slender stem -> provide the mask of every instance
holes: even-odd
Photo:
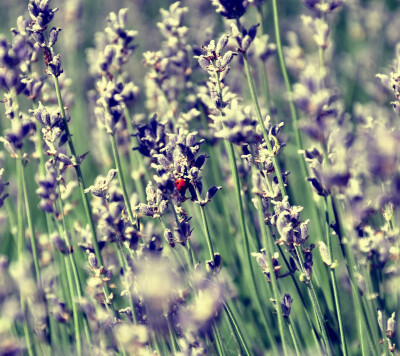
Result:
[[[372,354],[367,351],[365,336],[365,334],[364,325],[362,321],[363,320],[362,315],[360,300],[360,298],[357,298],[358,292],[357,288],[352,282],[351,284],[353,297],[355,306],[356,318],[358,321],[358,326],[360,339],[362,356],[366,356]]]
[[[329,341],[325,323],[323,315],[316,295],[315,290],[312,283],[311,282],[307,283],[307,287],[313,306],[315,312],[319,321],[321,329],[323,339],[325,344],[325,348],[328,355],[330,356],[332,355],[331,348]]]
[[[120,241],[117,241],[117,245],[118,253],[119,253],[121,257],[123,262],[123,267],[127,273],[130,269],[127,258],[123,250],[123,247]],[[129,303],[131,308],[133,321],[137,325],[138,321],[134,304],[134,302],[131,290],[131,286],[128,285],[128,288],[126,288],[128,292]]]
[[[131,221],[132,225],[134,225],[136,218],[134,218],[134,217],[129,197],[127,191],[126,186],[122,172],[122,168],[118,151],[117,143],[116,142],[115,135],[110,135],[114,160],[118,173],[119,182],[122,190],[125,203],[126,207],[127,207],[128,215]]]
[[[279,165],[276,158],[272,153],[273,152],[271,144],[262,118],[260,109],[259,107],[256,93],[253,79],[252,78],[251,72],[246,53],[244,53],[243,56],[246,74],[248,81],[251,94],[256,111],[259,123],[260,124],[267,147],[272,156],[271,158],[274,166],[282,196],[283,198],[287,195],[283,181],[282,176]],[[325,327],[325,323],[323,323],[322,315],[319,304],[314,292],[313,299],[318,309],[320,317],[321,327],[326,344],[328,354],[330,354],[330,348]],[[276,4],[276,0],[273,0],[274,14],[274,18],[275,20]],[[286,78],[290,88],[290,86],[285,67]],[[294,113],[295,111],[294,105],[292,101],[290,102],[294,109]],[[310,280],[311,289],[313,292],[313,286]],[[299,141],[299,147],[301,147],[301,141]],[[303,254],[299,253],[299,258]],[[297,122],[297,116],[295,116],[296,120]],[[297,132],[298,136],[300,137],[299,133]],[[282,55],[282,61],[283,59],[283,53]],[[277,18],[277,12],[276,15]]]
[[[261,58],[259,61],[259,68],[261,71],[261,76],[262,86],[264,94],[265,106],[267,110],[268,113],[270,113],[270,98],[268,84],[268,80],[266,68],[266,62],[264,62]],[[264,16],[262,11],[262,7],[260,4],[258,7],[257,5],[258,20],[260,24],[260,32],[262,35],[265,33],[264,24]]]
[[[24,215],[23,206],[25,203],[25,209],[27,220],[31,243],[32,253],[35,271],[35,278],[40,287],[41,285],[41,281],[40,268],[35,235],[33,226],[30,206],[26,182],[25,175],[22,149],[18,149],[18,154],[17,164],[18,184],[18,229],[19,235],[18,252],[19,258],[22,258],[24,242],[25,242],[24,234],[23,213]],[[29,355],[33,355],[33,351],[30,339],[30,333],[27,318],[27,312],[26,301],[21,294],[21,307],[24,317],[23,327]],[[16,117],[20,120],[19,107],[17,99],[17,95],[13,92]],[[46,334],[49,328],[48,319],[46,319]]]
[[[200,210],[203,224],[204,232],[206,239],[210,255],[211,260],[215,262],[215,256],[212,241],[210,236],[208,224],[205,211],[205,206],[200,205]],[[222,355],[225,355],[224,345],[218,339],[221,339],[218,325],[214,321],[214,328],[217,339],[217,346],[219,342],[221,343],[221,347]],[[231,324],[235,322],[232,320],[233,314],[230,310],[230,313],[228,313],[228,318]],[[196,188],[198,196],[200,197],[200,193]]]
[[[151,336],[153,337],[152,338],[154,343],[154,346],[156,350],[157,355],[163,356],[161,355],[166,355],[166,353],[161,351],[161,348],[160,343],[158,339],[157,334],[154,332],[150,332],[150,334],[155,334]]]
[[[273,16],[276,41],[278,56],[281,70],[284,80],[287,92],[289,96],[289,105],[291,114],[293,129],[295,135],[296,143],[299,150],[303,147],[302,142],[299,130],[297,126],[297,121],[298,121],[296,108],[295,107],[292,96],[292,90],[289,78],[287,71],[284,57],[283,52],[281,38],[280,33],[278,12],[277,5],[277,0],[272,0]]]
[[[271,264],[272,258],[271,243],[272,237],[268,228],[267,230],[264,221],[265,219],[262,206],[261,198],[257,195],[257,210],[259,219],[259,223],[263,240],[269,242],[264,246],[266,253],[266,257],[271,278],[273,294],[275,299],[278,318],[278,324],[283,350],[283,354],[286,356],[288,355],[284,326],[283,314],[280,302],[281,300],[276,277],[275,272]]]
[[[250,356],[251,354],[247,345],[245,339],[238,323],[237,322],[233,312],[232,311],[227,302],[223,301],[223,303],[224,309],[228,317],[228,320],[231,325],[234,332],[234,335],[239,345],[245,354],[246,356]]]
[[[278,9],[276,0],[272,0],[273,16],[275,33],[278,56],[282,74],[288,95],[292,124],[293,128],[292,129],[295,135],[296,146],[298,150],[303,150],[303,145],[301,135],[298,126],[298,121],[297,112],[293,100],[291,84],[289,78],[286,67],[282,46],[279,24]],[[313,219],[316,225],[319,236],[323,236],[323,229],[318,215],[318,211],[313,198],[313,193],[309,184],[304,184],[308,194],[309,202]],[[304,156],[300,160],[300,164],[302,175],[304,179],[304,183],[308,175],[308,171]]]
[[[80,189],[81,197],[83,202],[87,220],[89,224],[92,236],[93,244],[96,257],[100,265],[103,265],[103,260],[101,255],[100,248],[98,243],[96,231],[88,198],[84,191],[86,188],[83,176],[81,170],[80,165],[75,149],[72,139],[67,120],[62,98],[61,93],[58,77],[54,76],[53,77],[59,106],[64,124],[68,142],[69,147],[72,155],[75,162],[75,168],[77,175]],[[109,292],[108,285],[106,285],[106,292]]]
[[[250,271],[251,277],[251,281],[255,295],[257,309],[260,311],[267,335],[273,349],[276,351],[276,343],[274,338],[270,330],[269,326],[268,319],[265,313],[265,308],[262,307],[261,298],[256,282],[255,275],[250,253],[249,246],[249,241],[247,231],[245,224],[245,218],[241,193],[240,181],[239,179],[233,145],[231,142],[225,141],[230,163],[235,189],[237,204],[239,209],[240,225],[244,243],[246,260]]]
[[[274,351],[277,352],[276,342],[271,332],[265,310],[262,306],[260,293],[257,286],[249,248],[249,240],[246,227],[244,211],[241,193],[240,181],[238,173],[233,145],[230,141],[224,140],[225,148],[228,154],[232,174],[234,183],[237,203],[239,210],[240,224],[245,250],[246,261],[250,271],[253,288],[252,292],[255,293],[256,306],[261,315],[267,336]],[[217,93],[222,103],[223,101],[221,83],[217,71],[215,77],[217,85]],[[220,115],[224,115],[221,111]]]
[[[35,278],[39,285],[41,285],[40,269],[37,249],[35,235],[33,226],[32,221],[31,211],[29,201],[24,169],[23,154],[22,149],[18,149],[18,159],[19,169],[17,169],[18,175],[18,193],[19,213],[23,215],[23,209],[22,194],[24,199],[25,209],[30,236],[32,252],[35,270]],[[12,92],[14,101],[14,107],[15,115],[19,123],[20,118],[19,107],[17,96],[15,92]],[[23,225],[23,221],[22,223],[21,228],[22,236],[21,242],[24,240],[23,231],[22,233]],[[22,216],[17,218],[22,219]],[[22,243],[20,247],[22,250]]]
[[[18,186],[18,195],[17,206],[18,212],[17,216],[18,234],[18,257],[21,257],[24,250],[25,240],[25,236],[23,216],[24,216],[23,201],[23,191],[22,174],[21,169],[22,171],[22,166],[19,161],[20,160],[16,160],[16,166]]]
[[[63,121],[67,138],[68,144],[72,155],[75,162],[75,168],[78,180],[81,196],[83,203],[87,220],[88,221],[92,236],[92,241],[96,257],[100,266],[103,266],[103,261],[98,241],[91,208],[87,194],[85,192],[86,187],[80,166],[79,160],[75,150],[75,147],[73,143],[71,133],[70,133],[67,119],[63,103],[58,77],[53,76],[59,107]],[[109,287],[107,283],[105,283],[104,288],[106,300],[108,304],[108,296],[110,293]]]
[[[31,339],[30,330],[27,319],[27,308],[26,303],[24,299],[21,294],[20,300],[21,302],[21,311],[22,313],[24,318],[23,325],[25,340],[28,353],[29,356],[34,356],[34,352]]]
[[[314,288],[312,280],[309,280],[305,283],[311,300],[313,305],[313,308],[320,326],[321,331],[323,340],[324,340],[326,351],[328,355],[332,355],[329,341],[325,323],[321,308]],[[304,257],[300,247],[295,245],[295,250],[298,258],[299,264],[299,271],[302,271],[305,275],[304,264]]]
[[[215,202],[217,206],[217,211],[222,213],[223,221],[216,226],[219,232],[219,236],[223,236],[224,240],[223,246],[220,245],[226,259],[227,264],[232,264],[237,254],[234,244],[230,243],[229,239],[230,235],[225,233],[226,231],[230,231],[233,227],[230,217],[229,210],[224,201],[224,192],[222,191],[215,196]],[[214,159],[211,159],[211,173],[213,182],[217,185],[221,185],[222,183],[220,168],[222,164],[223,153],[221,149],[220,142],[217,142],[217,144],[213,146],[210,144],[206,146],[206,152]],[[202,104],[198,102],[198,108],[201,113],[201,120],[203,125],[208,135],[209,132],[206,114]]]
[[[66,263],[67,277],[70,288],[69,288],[72,301],[73,321],[74,323],[75,335],[77,351],[78,355],[82,355],[82,348],[80,332],[79,317],[79,316],[76,303],[77,303],[75,295],[75,289],[73,285],[71,267],[70,262],[66,257],[65,261]]]
[[[290,275],[298,293],[303,304],[306,316],[311,327],[312,333],[321,353],[320,346],[318,339],[316,335],[315,327],[309,314],[308,309],[295,277],[291,272]],[[267,229],[268,235],[263,233],[263,242],[264,246],[269,247],[271,252],[271,257],[272,255],[273,247],[272,243],[273,239],[270,235],[270,231]],[[285,255],[281,249],[279,245],[278,246],[280,252],[289,271],[292,270],[287,260]],[[265,181],[269,188],[271,192],[272,190],[269,180],[267,175]],[[262,204],[258,210],[262,212]],[[260,218],[261,219],[263,218],[261,213]],[[261,204],[261,199],[260,202]]]
[[[45,167],[46,160],[44,151],[43,147],[44,143],[44,141],[41,130],[41,127],[38,121],[37,123],[36,121],[37,144],[36,149],[38,150],[39,156],[39,168],[41,175],[45,175],[46,172]],[[35,110],[37,109],[37,105],[35,101],[33,101],[33,109]]]
[[[14,207],[12,206],[11,201],[8,197],[4,202],[5,207],[7,212],[7,216],[9,220],[9,226],[12,237],[14,241],[15,246],[18,246],[18,225],[17,220],[18,220],[16,216]],[[19,166],[19,162],[17,162],[18,167]]]
[[[23,208],[23,193],[22,170],[22,166],[19,160],[16,160],[17,175],[18,185],[18,213],[17,217],[18,231],[18,258],[20,262],[23,257],[25,237],[24,236]],[[27,307],[25,299],[22,294],[20,296],[21,310],[23,314],[23,327],[26,343],[28,354],[30,356],[34,355],[31,338],[30,331],[28,323],[27,314]]]
[[[69,253],[69,262],[67,258],[64,259],[66,268],[67,276],[71,298],[72,305],[74,306],[75,302],[75,298],[74,283],[76,289],[79,300],[81,300],[83,296],[82,288],[76,263],[73,252]],[[62,222],[63,233],[65,242],[69,250],[72,251],[72,246],[70,239],[66,218],[64,212],[64,206],[63,202],[61,198],[61,194],[60,185],[57,188],[59,196],[59,208],[61,216]],[[91,347],[91,339],[88,321],[85,316],[82,316],[83,320],[85,335],[89,344],[89,347]],[[72,271],[74,282],[72,282],[71,267]]]
[[[186,246],[183,246],[185,251],[185,255],[187,260],[188,265],[190,268],[194,268],[195,263],[192,252],[191,250],[192,250],[189,238],[186,242]],[[181,230],[181,226],[175,207],[172,201],[173,200],[169,198],[169,202],[175,219],[176,224],[178,229]]]
[[[245,70],[251,95],[256,112],[259,124],[261,128],[265,142],[270,153],[272,162],[275,170],[282,196],[283,198],[287,195],[285,187],[283,180],[281,170],[278,161],[276,157],[273,153],[273,149],[269,137],[269,135],[265,127],[264,121],[262,117],[258,101],[254,83],[251,72],[250,66],[247,58],[247,54],[243,52],[243,57]]]
[[[180,349],[178,344],[176,340],[176,335],[175,335],[173,326],[171,323],[171,322],[168,317],[168,314],[166,314],[165,317],[167,320],[169,333],[171,346],[172,350],[174,355],[178,353]]]
[[[46,160],[45,153],[43,148],[44,142],[43,137],[41,131],[40,124],[36,121],[37,143],[36,148],[39,154],[39,171],[41,175],[45,176],[46,172],[45,163],[46,165]],[[54,321],[49,317],[50,331],[51,329],[50,336],[52,340],[52,345],[57,345],[57,342],[53,341],[56,336],[56,332],[59,333],[59,329],[56,329],[54,325]],[[50,237],[51,231],[50,227],[51,225],[51,220],[50,215],[42,211],[42,213],[45,217],[46,229]],[[60,254],[54,253],[54,262],[55,268],[59,268],[63,269],[62,262],[64,262],[60,260]],[[85,333],[88,338],[89,346],[91,343],[90,336],[87,321],[84,316],[84,325]],[[64,280],[61,280],[60,283],[62,287],[62,292],[65,299],[66,293],[66,288],[64,288]],[[70,255],[72,266],[74,271],[74,275],[76,275],[76,265],[72,264],[73,258],[71,253],[71,257]],[[37,109],[37,105],[35,101],[33,101],[33,109]],[[57,335],[57,339],[59,339],[59,335]],[[60,191],[59,192],[59,196],[61,196]],[[64,260],[65,264],[68,262]],[[80,294],[80,299],[82,296]]]
[[[225,348],[223,343],[222,340],[219,328],[215,320],[214,320],[212,324],[213,335],[215,340],[216,345],[217,353],[222,356],[225,356],[226,354]]]
[[[35,269],[35,273],[37,282],[41,285],[41,281],[39,261],[37,248],[35,235],[33,226],[30,206],[25,177],[24,167],[22,155],[22,150],[19,150],[19,160],[21,173],[23,193],[24,197],[27,220],[31,243],[33,259]]]
[[[298,343],[295,331],[291,322],[289,318],[288,317],[287,321],[292,340],[295,348],[296,354],[298,356],[302,355],[301,354],[300,352]]]
[[[330,272],[333,291],[339,328],[341,343],[342,351],[344,356],[347,356],[347,349],[345,337],[344,333],[342,316],[341,309],[340,301],[338,293],[336,280],[335,275],[335,269],[330,268]],[[324,196],[325,208],[326,230],[326,237],[328,246],[329,256],[330,259],[333,263],[332,243],[332,239],[330,234],[329,219],[329,215],[327,198]]]
[[[189,262],[187,266],[185,266],[185,264],[181,257],[176,248],[171,246],[170,252],[172,249],[173,254],[174,254],[177,261],[181,267],[183,271],[184,271],[187,278],[190,279],[190,277],[188,274],[190,264]],[[159,220],[164,230],[167,230],[167,226],[165,224],[162,218],[163,217],[159,217]],[[173,235],[173,232],[172,233]]]
[[[319,351],[320,355],[322,351],[321,346],[319,340],[317,336],[317,328],[313,321],[308,309],[308,305],[307,305],[303,295],[301,292],[300,287],[296,278],[295,277],[293,271],[290,275],[301,301],[303,305],[305,314],[308,321],[310,325],[313,336],[317,346],[318,346]],[[281,257],[282,256],[287,269],[291,270],[290,264],[287,260],[287,259],[280,246],[278,244],[278,248],[280,252]]]
[[[208,224],[205,211],[205,207],[200,205],[199,207],[200,209],[202,220],[204,230],[204,234],[206,238],[206,240],[208,247],[210,255],[210,258],[213,262],[214,260],[214,250],[212,242],[210,235]]]
[[[333,213],[334,213],[335,223],[337,227],[338,237],[340,245],[349,276],[350,281],[353,288],[353,296],[355,307],[357,312],[357,308],[363,308],[362,298],[356,282],[355,271],[357,273],[358,267],[354,259],[354,256],[349,247],[347,243],[343,244],[344,228],[342,225],[341,213],[338,209],[335,197],[333,195],[331,198],[331,205]],[[371,328],[372,323],[375,322],[369,315],[366,315],[367,309],[364,313],[360,312],[359,313],[360,318],[364,317],[363,323],[359,324],[364,326],[367,331],[368,341],[375,349],[377,353],[374,341],[373,340]],[[360,332],[364,332],[362,329]]]
[[[343,326],[342,316],[339,296],[338,295],[337,285],[335,275],[335,270],[330,267],[330,273],[332,286],[334,297],[337,318],[338,320],[342,351],[344,356],[347,356],[347,349]],[[329,214],[327,198],[325,195],[324,199],[325,207],[326,236],[326,240],[328,245],[328,251],[330,260],[333,262],[332,243],[332,239],[330,233],[329,218]],[[319,55],[319,61],[320,67],[319,69],[320,73],[320,77],[323,78],[325,68],[324,57],[324,50],[320,45],[318,49]],[[327,152],[326,145],[323,145],[324,149],[325,157],[327,158],[326,162],[328,162],[328,156]],[[325,87],[327,83],[323,82],[320,84]],[[324,22],[323,15],[321,17]]]
[[[217,351],[218,355],[222,356],[226,355],[225,349],[221,340],[220,331],[218,325],[214,320],[212,327],[213,333],[216,343]],[[189,269],[193,270],[194,266],[194,260],[191,251],[191,247],[188,239],[185,250],[188,266],[189,264]],[[204,215],[205,222],[204,225],[206,238],[210,241],[211,247],[210,253],[212,253],[212,260],[214,260],[214,256],[212,246],[211,239],[209,234],[207,221]],[[169,199],[170,204],[173,212],[178,229],[180,229],[180,224],[178,216],[174,205],[171,199]],[[197,293],[193,286],[196,295]]]

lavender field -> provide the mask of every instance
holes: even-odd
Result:
[[[233,355],[277,356],[400,355],[397,321],[400,310],[400,29],[400,3],[395,0],[163,0],[0,0],[0,355],[156,356]]]

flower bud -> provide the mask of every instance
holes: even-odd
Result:
[[[395,336],[397,328],[395,317],[395,313],[394,311],[389,319],[388,318],[386,329],[386,335],[389,339],[393,339]]]

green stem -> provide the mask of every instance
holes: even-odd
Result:
[[[168,306],[167,308],[164,304],[164,316],[167,322],[168,326],[169,335],[170,339],[171,347],[172,350],[174,355],[179,352],[180,349],[178,343],[176,339],[176,334],[174,328],[174,327],[171,322],[171,321],[168,316]]]
[[[212,324],[213,335],[215,340],[216,346],[216,348],[218,355],[225,356],[226,354],[226,353],[222,340],[219,328],[215,320],[214,320]]]
[[[333,290],[337,316],[339,327],[341,342],[342,351],[344,356],[347,356],[347,349],[345,337],[344,332],[342,316],[340,301],[338,293],[336,280],[335,275],[335,269],[330,268],[330,272],[332,285]],[[332,243],[332,239],[330,235],[329,219],[329,215],[327,198],[324,196],[325,208],[326,230],[326,237],[328,246],[329,256],[330,259],[333,263]]]
[[[260,59],[259,62],[259,68],[261,71],[261,76],[262,86],[264,94],[265,106],[267,110],[268,113],[270,113],[270,99],[268,84],[268,80],[266,68],[266,62]],[[260,24],[260,32],[263,36],[264,32],[264,16],[262,11],[262,7],[260,4],[258,7],[257,5],[258,20]]]
[[[88,198],[85,192],[86,187],[85,184],[77,154],[76,153],[71,134],[69,128],[63,103],[58,77],[53,76],[58,102],[66,132],[69,147],[75,163],[74,167],[75,167],[76,172],[80,189],[81,197],[83,202],[87,220],[89,224],[92,236],[93,244],[96,257],[98,261],[101,266],[103,265],[103,261],[98,243],[96,231]],[[106,285],[106,292],[109,293],[108,285]]]
[[[291,272],[290,275],[293,282],[296,288],[298,294],[302,302],[306,316],[311,328],[313,336],[318,347],[321,354],[320,344],[318,339],[316,335],[316,329],[312,321],[312,319],[308,311],[308,308],[296,279],[291,271],[291,268],[287,260],[285,255],[281,249],[279,245],[278,246],[280,253],[284,260],[287,269]],[[273,245],[272,243],[273,239],[271,235],[270,237],[270,232],[271,231],[267,230],[268,234],[263,234],[263,245],[267,247],[269,246],[271,253],[272,257]],[[272,188],[267,175],[265,176],[265,181],[272,193]],[[259,207],[262,209],[262,206]]]
[[[362,356],[366,356],[371,354],[369,353],[368,353],[366,344],[365,335],[364,325],[362,321],[363,320],[360,301],[360,298],[357,298],[358,292],[358,290],[356,286],[352,283],[351,284],[353,297],[355,306],[356,318],[358,322],[359,335],[360,339]]]
[[[23,326],[27,351],[29,356],[33,356],[35,355],[34,351],[32,347],[32,343],[31,339],[30,330],[27,319],[27,310],[26,303],[23,297],[21,295],[20,299],[21,303],[21,311],[23,315],[24,319]]]
[[[183,246],[185,251],[185,255],[189,268],[194,268],[195,262],[193,255],[191,250],[192,250],[190,242],[190,240],[188,239],[185,246]],[[169,198],[169,205],[170,205],[173,212],[174,218],[178,229],[181,230],[180,225],[179,217],[178,216],[174,205],[171,198]]]
[[[75,147],[73,143],[71,133],[70,133],[67,119],[63,103],[58,77],[53,76],[57,97],[59,107],[63,121],[67,138],[68,144],[75,163],[74,165],[78,180],[81,196],[84,206],[86,217],[91,231],[92,237],[92,241],[96,257],[100,266],[103,266],[103,261],[97,237],[96,230],[88,197],[85,191],[86,187],[80,166],[79,160],[75,150]],[[110,292],[107,282],[104,286],[106,300],[108,300],[108,296]]]
[[[237,342],[245,354],[246,356],[250,356],[251,354],[248,347],[246,343],[246,341],[240,328],[238,323],[237,322],[233,312],[229,306],[225,301],[223,301],[224,309],[228,318],[228,320],[234,332],[234,335]]]
[[[202,218],[203,222],[204,230],[212,261],[214,261],[214,252],[208,226],[207,220],[205,215],[204,206],[200,206],[201,210]],[[222,356],[226,355],[225,349],[221,339],[219,327],[214,320],[212,328],[213,330],[213,335],[215,339],[218,354]],[[194,265],[192,254],[190,252],[190,245],[188,240],[187,243],[186,254],[189,266],[193,269]],[[174,206],[170,198],[170,203],[172,207],[177,226],[180,228],[180,223]],[[197,191],[198,195],[200,193]]]
[[[18,225],[17,220],[19,219],[19,215],[16,219],[15,212],[14,207],[13,207],[9,198],[6,198],[4,202],[5,207],[7,212],[7,216],[9,220],[9,226],[10,230],[13,240],[15,246],[19,246],[18,233]],[[11,247],[13,251],[18,251],[18,247],[15,249]],[[11,258],[12,254],[11,250],[9,253],[9,257]],[[19,167],[19,162],[17,162],[17,163]]]
[[[324,318],[316,295],[315,290],[312,283],[311,284],[311,280],[307,285],[310,297],[313,305],[314,311],[315,311],[320,324],[322,335],[323,340],[324,340],[326,351],[328,355],[328,356],[332,356],[331,347],[329,341]]]
[[[237,321],[235,315],[240,315],[240,312],[236,308],[233,302],[230,306],[227,301],[223,301],[224,309],[232,332],[235,338],[237,344],[240,348],[244,355],[248,356],[253,354],[251,350],[246,342],[246,336],[240,327],[240,324],[245,325],[241,318],[241,323]],[[243,355],[240,352],[239,355]]]
[[[210,255],[211,260],[215,263],[215,256],[212,241],[210,236],[209,229],[204,206],[200,205],[200,210],[203,224],[204,232],[206,239]],[[214,322],[215,326],[214,324],[215,333],[217,337],[217,345],[218,343],[218,339],[220,339],[220,333],[218,325]],[[232,325],[235,321],[231,319],[234,318],[233,313],[230,311],[231,312],[227,314],[230,322]],[[222,354],[225,355],[225,352],[223,344],[221,343]],[[200,194],[198,190],[196,189],[197,193],[200,199]]]
[[[210,235],[209,230],[208,224],[205,211],[205,207],[203,206],[199,206],[200,208],[201,215],[203,224],[204,232],[209,251],[210,257],[211,260],[214,261],[214,250]]]
[[[78,355],[82,355],[82,348],[80,332],[79,317],[79,315],[77,309],[75,293],[75,289],[73,285],[72,277],[71,266],[69,262],[66,257],[66,266],[68,283],[70,287],[70,293],[72,301],[73,318],[75,333],[76,344],[77,350]]]
[[[290,82],[285,63],[282,46],[281,38],[280,33],[278,12],[277,5],[277,0],[272,0],[273,16],[276,41],[278,55],[279,61],[280,66],[287,92],[289,96],[289,105],[291,114],[293,129],[295,135],[296,143],[299,150],[303,147],[301,138],[299,130],[297,124],[298,119],[297,116],[297,112],[293,101],[292,94],[292,90]]]
[[[41,126],[38,121],[36,123],[37,143],[37,148],[39,155],[39,168],[41,175],[45,175],[46,172],[45,167],[46,160],[44,151],[43,147],[44,143],[44,141],[41,130]],[[38,106],[37,105],[35,101],[33,101],[33,109],[36,110]]]
[[[132,317],[135,324],[138,324],[138,320],[136,314],[136,312],[132,295],[131,290],[131,286],[128,285],[127,289],[128,293],[129,302],[131,309],[132,313]],[[118,251],[121,257],[123,262],[123,267],[127,273],[130,269],[126,256],[124,253],[122,245],[120,241],[117,241],[117,245]]]
[[[262,317],[266,333],[271,345],[275,352],[277,352],[276,347],[276,343],[274,338],[270,330],[269,326],[268,319],[265,313],[265,310],[262,306],[261,301],[261,297],[256,283],[254,269],[252,264],[250,251],[249,248],[249,241],[245,224],[245,219],[242,199],[241,194],[240,180],[239,179],[233,145],[231,142],[225,141],[232,173],[235,189],[237,203],[239,210],[241,233],[242,233],[245,250],[246,261],[250,271],[251,276],[251,280],[256,299],[256,306]]]
[[[254,84],[252,77],[251,72],[246,53],[243,53],[244,64],[250,90],[259,123],[260,124],[267,147],[272,157],[271,157],[276,174],[281,192],[282,198],[286,197],[287,195],[283,181],[282,176],[279,165],[276,158],[272,153],[273,152],[269,137],[264,124],[258,102]],[[321,310],[317,299],[311,283],[311,289],[314,294],[312,298],[318,307],[317,311],[319,311],[322,333],[323,331],[323,338],[325,339],[327,351],[330,356],[330,345],[329,345],[326,331],[322,316]],[[282,63],[283,63],[285,82],[287,84],[288,92],[291,93],[290,85],[285,66],[284,67],[283,53],[282,52],[280,56],[281,66],[282,69]],[[277,17],[276,0],[273,0],[273,7],[275,26],[277,26]],[[297,123],[297,117],[295,108],[292,100],[290,100],[291,110],[294,109],[294,117]],[[298,146],[301,147],[301,143],[299,131],[295,130],[296,134],[299,138],[298,142]],[[279,52],[279,43],[278,46],[278,54]],[[279,25],[278,27],[278,33],[279,35]],[[277,36],[277,43],[278,41],[278,35]],[[299,251],[297,251],[300,257]],[[279,41],[280,43],[280,36]],[[293,111],[292,116],[293,118]]]
[[[301,355],[299,348],[299,347],[295,331],[291,322],[290,319],[287,319],[288,326],[289,328],[289,332],[290,332],[294,347],[295,347],[296,355],[299,356]]]
[[[25,175],[23,159],[23,154],[22,149],[18,149],[18,159],[19,169],[17,169],[19,181],[18,182],[18,189],[19,209],[19,213],[23,215],[23,209],[22,194],[23,196],[27,220],[31,243],[32,252],[35,270],[36,281],[41,285],[40,269],[37,249],[35,235],[32,222],[31,210],[30,207],[26,182]],[[14,101],[14,107],[15,115],[19,123],[20,118],[19,107],[17,96],[15,92],[12,92]],[[24,241],[24,233],[22,232],[23,226],[23,219],[22,221],[21,230],[22,234],[22,238],[20,241]],[[17,218],[22,219],[22,216]],[[22,243],[20,247],[22,250]]]
[[[329,341],[325,323],[321,308],[318,299],[313,285],[312,280],[309,280],[305,283],[311,300],[313,305],[314,312],[315,312],[319,323],[327,354],[330,356],[332,355]],[[300,246],[295,247],[296,252],[299,262],[300,266],[299,270],[305,274],[304,265],[304,258]]]
[[[333,213],[334,213],[335,223],[337,227],[339,241],[342,252],[349,276],[350,281],[353,288],[353,296],[355,307],[362,309],[363,307],[362,298],[359,289],[358,289],[356,280],[355,273],[358,269],[358,267],[355,261],[354,256],[347,243],[343,244],[344,229],[342,225],[341,212],[338,210],[336,200],[333,195],[331,198],[331,205]],[[367,308],[365,308],[365,312],[355,310],[359,313],[360,318],[364,316],[362,325],[367,329],[368,343],[373,346],[375,354],[377,352],[372,334],[371,327],[372,323],[376,321],[367,315]],[[360,332],[364,332],[362,329]]]
[[[19,150],[19,160],[23,192],[27,219],[30,236],[32,251],[33,259],[35,270],[35,274],[37,282],[41,285],[41,281],[39,261],[37,248],[35,235],[33,226],[30,206],[29,199],[27,192],[27,186],[26,184],[24,168],[22,154],[22,150]]]
[[[230,141],[224,140],[225,146],[228,155],[235,188],[236,198],[239,211],[241,231],[243,238],[245,250],[246,260],[250,271],[253,288],[252,292],[255,293],[255,297],[257,308],[261,315],[267,336],[274,351],[277,352],[276,342],[269,327],[268,318],[266,315],[265,310],[262,306],[260,293],[257,286],[249,248],[249,240],[246,227],[243,204],[241,194],[241,190],[239,177],[236,162],[233,145]],[[218,94],[220,98],[221,102],[223,102],[221,84],[218,73],[216,71],[215,75],[217,86]],[[223,115],[222,111],[220,115]]]
[[[131,222],[133,226],[136,220],[134,217],[129,197],[127,191],[126,186],[122,172],[122,168],[118,151],[117,143],[116,142],[115,136],[113,133],[111,136],[110,134],[114,160],[118,174],[119,182],[122,190],[125,203],[126,207],[127,207],[128,215],[131,221]]]
[[[313,321],[308,309],[308,306],[300,289],[300,287],[297,280],[294,275],[294,274],[291,270],[290,264],[287,260],[287,259],[280,246],[278,245],[279,252],[283,259],[287,269],[291,271],[290,275],[304,308],[303,309],[305,313],[307,319],[311,328],[312,333],[320,354],[321,356],[322,349],[321,351],[321,346],[319,340],[317,336],[317,328]]]
[[[272,0],[273,16],[275,33],[278,56],[280,66],[286,89],[288,95],[292,124],[293,128],[292,129],[295,135],[296,146],[298,150],[303,150],[303,145],[302,140],[298,126],[298,121],[297,112],[294,104],[291,85],[287,71],[283,53],[281,38],[280,33],[278,12],[276,0]],[[307,191],[309,203],[313,219],[315,221],[318,235],[323,237],[323,229],[318,215],[318,211],[313,199],[313,193],[309,184],[303,183]],[[308,175],[308,171],[304,156],[300,160],[300,164],[302,175],[304,179],[304,183]]]
[[[16,165],[18,185],[18,213],[17,217],[18,231],[18,258],[19,262],[22,260],[23,256],[25,241],[24,235],[23,208],[23,193],[22,170],[22,166],[19,160],[16,160]],[[21,310],[23,314],[23,327],[26,344],[27,350],[29,356],[33,356],[34,355],[31,338],[30,331],[28,323],[27,314],[27,309],[26,302],[22,294],[20,296]]]
[[[268,241],[265,247],[267,261],[271,279],[274,298],[275,299],[278,318],[278,324],[283,350],[283,354],[286,356],[288,355],[284,326],[283,313],[282,313],[280,293],[279,292],[276,276],[271,264],[272,258],[272,254],[271,247],[272,237],[268,228],[267,230],[264,221],[265,219],[262,206],[261,198],[257,195],[257,209],[260,227],[262,236],[264,241]]]
[[[66,268],[67,276],[71,298],[71,301],[73,308],[76,307],[74,284],[80,301],[83,297],[83,292],[75,259],[73,255],[72,249],[72,245],[70,239],[66,218],[64,214],[64,206],[63,202],[61,198],[61,193],[60,186],[57,187],[59,198],[59,208],[61,216],[64,239],[67,246],[71,253],[69,253],[69,262],[65,255],[64,259]],[[91,340],[90,331],[87,318],[84,316],[82,316],[85,334],[89,345],[89,350],[91,347]],[[75,328],[78,328],[78,335],[80,335],[79,326],[79,318],[77,320],[78,326],[75,325]],[[72,275],[73,275],[74,283],[72,280]],[[81,347],[80,344],[78,350]],[[71,267],[72,269],[72,274],[71,273]],[[78,313],[76,316],[78,318]],[[78,337],[77,340],[78,343]],[[80,343],[80,337],[79,340]]]
[[[259,124],[261,128],[266,145],[271,156],[271,158],[275,171],[278,181],[281,192],[283,199],[287,195],[280,167],[276,157],[273,153],[273,149],[269,137],[269,135],[265,127],[264,121],[262,117],[258,101],[254,83],[251,72],[250,66],[247,58],[247,54],[243,52],[243,57],[245,70],[251,95],[256,112]]]

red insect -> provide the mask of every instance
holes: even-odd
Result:
[[[176,188],[181,194],[185,192],[188,186],[187,187],[187,183],[185,179],[180,177],[175,180],[175,186]]]

